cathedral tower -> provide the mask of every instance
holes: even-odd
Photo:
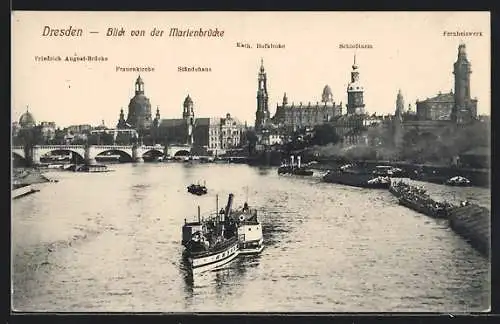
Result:
[[[263,61],[261,58],[261,65],[258,77],[257,105],[255,128],[258,131],[262,130],[270,116],[268,105],[267,79],[266,73],[263,65]]]
[[[354,114],[361,115],[365,113],[364,108],[365,106],[363,96],[364,89],[359,80],[359,75],[358,66],[356,63],[356,57],[354,54],[354,62],[352,66],[351,81],[348,85],[347,89],[348,99],[347,110],[347,114],[351,115]]]

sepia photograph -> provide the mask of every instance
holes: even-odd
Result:
[[[11,11],[11,311],[16,312],[93,313],[97,312],[226,313],[368,313],[393,312],[465,314],[491,312],[491,56],[490,13],[459,11],[419,12],[321,11],[295,12],[193,11],[159,12]]]

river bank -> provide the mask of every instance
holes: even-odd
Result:
[[[54,182],[54,181],[45,176],[43,171],[33,168],[13,168],[13,174],[12,183],[16,185],[30,185],[49,182]]]

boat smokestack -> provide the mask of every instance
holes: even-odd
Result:
[[[201,223],[201,219],[200,206],[198,206],[198,222]]]
[[[227,218],[228,217],[231,210],[232,205],[234,196],[232,193],[230,193],[228,199],[228,201],[226,207],[224,216]]]
[[[301,156],[298,156],[297,158],[298,168],[300,168],[301,164]]]
[[[216,194],[216,215],[215,213],[216,217],[216,220],[218,220],[220,216],[219,216],[218,201],[218,194]]]

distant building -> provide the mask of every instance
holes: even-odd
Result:
[[[75,134],[89,133],[92,129],[92,126],[88,124],[84,124],[82,125],[72,125],[65,128],[68,132]]]
[[[452,114],[455,104],[455,97],[452,91],[444,94],[440,93],[436,96],[422,101],[417,101],[417,114],[418,120],[452,120]]]
[[[29,107],[27,105],[26,112],[22,114],[19,120],[19,122],[18,124],[21,129],[26,129],[33,128],[36,126],[36,122],[33,116],[29,111]]]
[[[297,106],[293,102],[289,105],[286,93],[284,95],[282,104],[277,106],[276,112],[272,119],[274,124],[287,133],[300,129],[317,126],[331,121],[342,114],[342,104],[337,105],[334,101],[330,87],[327,85],[323,88],[322,101],[314,104],[309,103],[304,106],[301,101]]]
[[[182,118],[176,119],[160,119],[160,114],[158,109],[154,120],[152,133],[157,143],[162,143],[168,145],[183,144],[192,145],[195,151],[204,154],[223,154],[228,150],[241,147],[245,128],[241,122],[227,113],[225,118],[195,118],[194,105],[192,98],[188,95],[184,101]]]
[[[193,130],[194,124],[195,122],[194,107],[193,101],[188,94],[183,103],[183,109],[182,118],[174,119],[160,119],[160,113],[158,107],[153,125],[156,127],[152,132],[156,140],[164,144],[187,144],[191,145],[194,143]]]
[[[56,130],[56,126],[55,122],[45,122],[45,121],[40,123],[40,129],[42,137],[44,140],[45,141],[49,141],[54,139],[55,137]]]

